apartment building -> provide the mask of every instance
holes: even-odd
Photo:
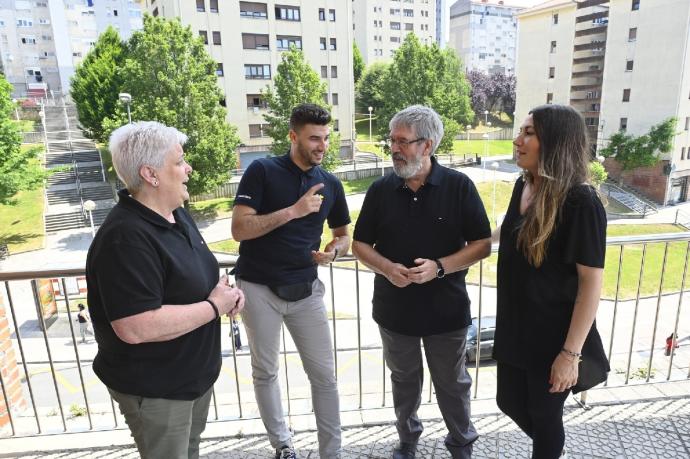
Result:
[[[677,117],[679,134],[675,136],[672,152],[661,156],[662,160],[654,167],[622,172],[615,161],[607,159],[605,165],[610,175],[635,188],[651,199],[659,203],[687,201],[690,170],[690,3],[686,0],[598,0],[574,1],[554,0],[524,11],[518,15],[518,41],[516,123],[520,123],[531,107],[546,103],[570,104],[579,110],[585,118],[593,149],[606,146],[610,136],[620,130],[638,136],[647,133],[651,127],[671,117]]]
[[[266,133],[267,124],[263,117],[268,109],[260,96],[261,91],[271,84],[283,51],[294,45],[303,51],[306,59],[327,85],[324,101],[331,105],[335,129],[341,135],[341,157],[352,156],[353,139],[354,87],[352,69],[352,15],[351,0],[313,0],[309,1],[281,0],[222,2],[215,0],[182,1],[178,0],[146,0],[146,8],[155,16],[178,17],[204,39],[209,53],[217,62],[218,83],[225,95],[229,123],[237,126],[242,143],[239,149],[240,167],[246,167],[254,158],[268,156],[271,140]]]
[[[142,12],[139,0],[110,0],[99,2],[92,0],[0,0],[0,54],[5,76],[15,89],[14,97],[40,97],[68,92],[71,77],[76,67],[86,55],[97,39],[98,35],[112,24],[126,40],[132,32],[142,28]]]
[[[515,67],[517,32],[517,20],[515,15],[524,8],[502,0],[459,0],[450,7],[450,30],[449,47],[453,48],[467,71],[476,70],[491,74],[501,73],[502,74],[515,73]]]
[[[436,0],[435,5],[436,34],[436,41],[442,49],[447,46],[449,29],[449,7],[448,0]]]
[[[358,46],[367,65],[377,61],[389,62],[409,32],[414,32],[423,44],[431,44],[437,41],[436,0],[352,0],[354,33],[354,39]]]

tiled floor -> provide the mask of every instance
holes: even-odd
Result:
[[[565,420],[569,458],[634,458],[647,459],[690,458],[690,397],[594,406],[587,410],[572,407],[566,409]],[[530,440],[505,416],[498,414],[475,416],[474,421],[481,436],[474,447],[473,458],[530,458]],[[396,439],[395,429],[391,424],[346,428],[343,433],[344,458],[388,458]],[[202,442],[202,457],[211,459],[234,458],[248,459],[271,458],[273,453],[264,435],[259,436],[233,437],[207,439]],[[21,457],[70,458],[138,458],[135,448],[130,446],[93,449],[89,447],[44,453],[37,451]],[[446,431],[442,420],[428,420],[418,448],[417,458],[451,458],[443,444]],[[296,433],[294,441],[302,459],[318,458],[315,431],[305,431]]]

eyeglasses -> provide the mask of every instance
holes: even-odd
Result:
[[[410,140],[410,141],[402,139],[387,138],[386,141],[388,145],[393,146],[396,144],[400,146],[400,148],[406,149],[408,147],[412,144],[427,140],[426,138],[421,137],[414,140]]]

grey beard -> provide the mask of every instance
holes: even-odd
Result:
[[[393,163],[394,171],[399,177],[404,179],[408,179],[415,176],[421,171],[422,167],[422,163],[421,158],[417,158],[410,160],[408,160],[406,164],[401,166],[397,165],[395,162]]]

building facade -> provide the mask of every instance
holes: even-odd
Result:
[[[408,34],[414,32],[423,44],[431,44],[437,41],[437,20],[436,16],[437,6],[435,0],[352,0],[354,31],[354,39],[362,54],[364,60],[367,65],[378,61],[389,62]]]
[[[69,92],[70,79],[76,67],[86,55],[97,39],[99,34],[111,25],[117,29],[123,39],[128,39],[132,32],[142,28],[142,10],[140,0],[111,0],[100,2],[91,0],[0,0],[0,53],[4,75],[13,86],[15,97],[39,97]]]
[[[514,6],[502,0],[459,0],[450,7],[450,31],[449,46],[454,49],[467,71],[476,70],[491,74],[499,73],[506,74],[515,72],[517,25],[516,13],[525,8]]]
[[[690,3],[686,0],[589,0],[576,2],[555,0],[524,11],[518,15],[519,38],[517,76],[516,124],[521,122],[532,107],[546,103],[570,104],[581,112],[587,125],[593,150],[606,146],[611,135],[621,130],[636,137],[648,133],[651,127],[673,116],[679,121],[671,152],[660,156],[661,161],[655,168],[622,172],[612,159],[604,163],[610,174],[658,203],[687,201],[690,170],[690,97]]]
[[[146,7],[152,15],[179,19],[205,40],[209,54],[217,61],[218,84],[225,95],[229,123],[236,126],[242,143],[239,149],[240,167],[245,168],[253,159],[269,155],[271,140],[266,133],[267,124],[263,116],[268,109],[261,97],[261,91],[271,84],[283,51],[294,45],[303,51],[306,59],[327,85],[328,91],[323,100],[331,105],[335,128],[341,135],[341,157],[350,157],[352,152],[354,101],[354,89],[352,65],[352,9],[350,0],[314,0],[310,1],[280,0],[221,2],[214,0],[181,1],[177,0],[146,0]]]

